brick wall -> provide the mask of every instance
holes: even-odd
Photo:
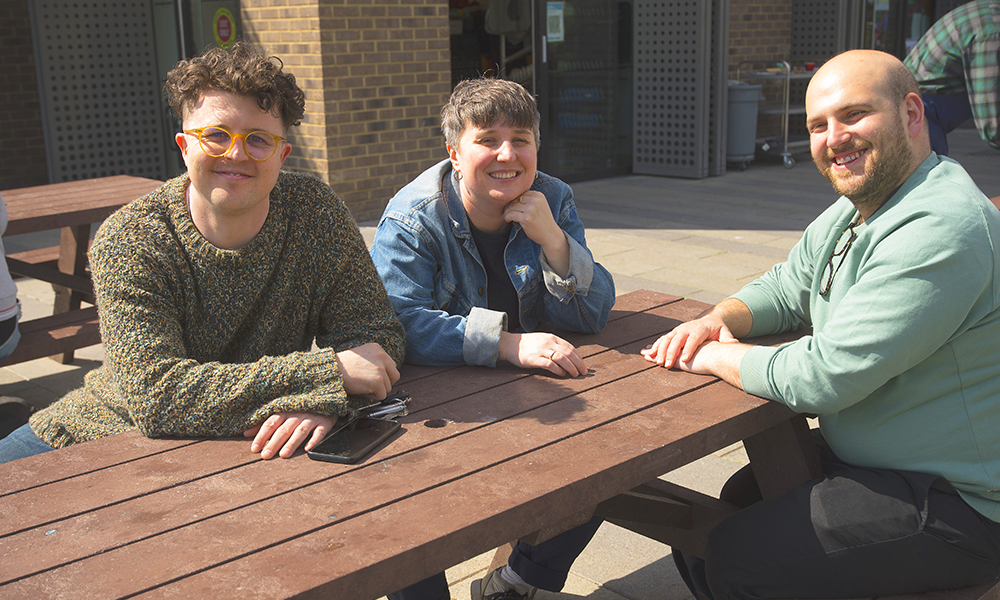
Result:
[[[772,66],[778,61],[789,59],[791,52],[792,14],[793,0],[731,0],[730,11],[730,78],[735,79],[738,65],[744,61],[754,62],[756,68]],[[777,116],[762,116],[758,121],[757,138],[781,134],[781,126]],[[765,82],[762,92],[770,100],[777,100],[780,105],[781,92],[778,82]]]
[[[0,3],[0,56],[4,57],[0,64],[0,190],[48,183],[48,174],[30,22],[28,0],[14,0]]]
[[[451,90],[447,0],[243,0],[241,15],[245,36],[281,58],[306,93],[306,116],[302,125],[291,133],[292,153],[285,165],[288,169],[314,172],[327,181],[348,205],[358,222],[378,219],[390,197],[425,168],[446,157],[438,115]]]

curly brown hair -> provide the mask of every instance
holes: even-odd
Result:
[[[241,40],[228,49],[213,47],[197,57],[180,61],[168,74],[164,88],[169,105],[175,114],[182,119],[207,90],[215,90],[255,98],[260,109],[280,117],[286,130],[290,127],[299,125],[304,112],[305,98],[304,92],[296,83],[293,75],[282,70],[283,64],[279,58],[267,56],[261,48]]]

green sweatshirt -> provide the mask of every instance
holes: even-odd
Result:
[[[957,162],[933,153],[872,217],[855,229],[858,235],[837,271],[828,296],[819,295],[824,268],[838,238],[858,212],[843,196],[811,224],[786,261],[735,295],[753,311],[752,336],[812,325],[814,334],[780,347],[756,347],[746,354],[739,367],[743,385],[747,392],[784,403],[797,412],[818,414],[822,433],[838,456],[850,464],[930,473],[946,478],[970,505],[992,520],[1000,521],[1000,336],[1000,214]]]
[[[361,236],[346,207],[325,183],[307,175],[282,172],[270,196],[270,210],[262,229],[247,247],[233,251],[217,249],[201,236],[187,212],[184,197],[189,178],[183,175],[117,211],[100,227],[89,253],[106,356],[105,364],[87,375],[84,385],[30,418],[31,429],[46,443],[57,448],[137,428],[146,436],[235,436],[277,412],[307,412],[326,415],[348,415],[362,400],[347,397],[334,353],[374,341],[400,363],[405,339]],[[320,350],[311,351],[314,339]]]

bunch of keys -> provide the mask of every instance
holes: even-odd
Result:
[[[388,396],[383,400],[377,403],[364,408],[361,412],[368,411],[364,416],[383,419],[394,419],[408,415],[407,403],[411,400],[407,392],[401,390]]]

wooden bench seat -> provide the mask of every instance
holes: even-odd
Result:
[[[121,207],[161,186],[161,181],[124,175],[49,184],[1,191],[9,218],[4,236],[16,236],[44,231],[59,230],[59,246],[9,254],[6,258],[10,273],[53,284],[53,315],[69,314],[69,317],[56,317],[23,321],[20,327],[23,337],[18,349],[0,365],[8,365],[49,355],[63,364],[72,362],[74,350],[100,342],[96,311],[81,308],[81,303],[94,304],[93,285],[87,267],[87,252],[93,225],[101,222]]]
[[[75,309],[48,317],[19,322],[22,338],[15,352],[0,362],[1,367],[43,357],[50,356],[63,363],[71,362],[74,350],[100,343],[96,308]],[[9,272],[13,275],[33,278],[53,284],[58,297],[60,286],[73,291],[84,302],[94,304],[93,286],[88,273],[84,276],[63,273],[58,270],[59,246],[51,246],[6,255]]]
[[[33,265],[56,269],[60,250],[59,246],[50,246],[48,247],[40,248],[14,253],[9,253],[5,256],[9,259],[13,259]]]
[[[9,271],[13,275],[18,275],[32,278],[63,286],[83,294],[83,300],[93,304],[93,286],[89,276],[81,276],[58,272],[57,265],[60,253],[59,245],[8,254],[6,257]]]
[[[0,362],[1,367],[50,356],[58,355],[81,348],[101,343],[98,316],[96,306],[24,321],[19,324],[21,339],[13,353]]]

